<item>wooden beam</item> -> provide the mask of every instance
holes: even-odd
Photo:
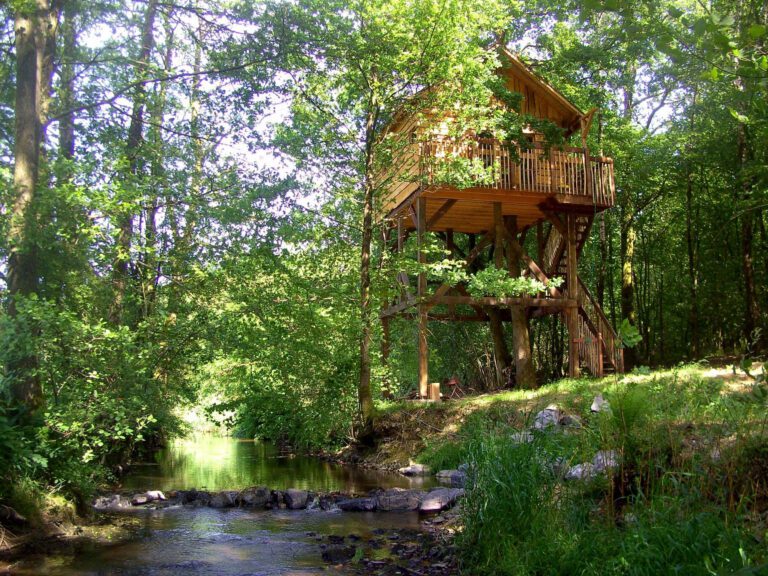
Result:
[[[446,200],[430,218],[426,225],[426,229],[428,230],[434,227],[440,220],[457,202],[457,200]]]
[[[429,301],[433,306],[442,304],[447,305],[492,306],[506,307],[515,305],[525,307],[575,308],[574,309],[578,307],[578,302],[570,298],[528,298],[524,297],[514,298],[451,296],[432,296]]]
[[[380,313],[380,318],[382,318],[394,316],[413,306],[417,304],[417,299],[415,296],[411,295],[400,302],[396,304],[387,307],[383,309]]]
[[[511,250],[516,250],[518,258],[522,259],[537,279],[541,282],[547,284],[550,278],[543,272],[535,261],[534,262],[518,242],[517,240],[508,230],[504,229],[504,233],[508,240]],[[552,297],[556,298],[560,296],[560,291],[554,287],[549,287],[549,292]]]
[[[563,236],[567,235],[566,225],[561,219],[558,214],[549,210],[544,208],[540,208],[542,213],[546,216],[549,221],[554,225]]]

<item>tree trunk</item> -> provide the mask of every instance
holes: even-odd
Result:
[[[151,54],[154,44],[154,22],[157,10],[157,0],[149,0],[142,29],[140,53],[136,67],[138,84],[136,88],[125,150],[128,170],[124,180],[129,189],[133,187],[139,174],[139,157],[144,125],[144,115],[146,96],[146,88],[142,82],[147,76]],[[117,324],[122,322],[130,266],[134,211],[133,202],[127,202],[118,218],[118,235],[116,245],[116,254],[113,265],[113,299],[109,314],[110,323]]]
[[[367,440],[372,438],[374,426],[374,415],[371,384],[371,368],[370,349],[372,336],[371,315],[370,265],[373,231],[374,172],[373,159],[373,149],[376,135],[375,130],[379,112],[375,98],[372,94],[366,121],[365,175],[364,186],[360,272],[360,312],[361,326],[360,349],[360,374],[358,386],[358,398],[361,421],[360,439]]]
[[[8,314],[14,319],[18,313],[18,303],[21,298],[37,293],[38,287],[38,265],[35,244],[37,191],[39,179],[43,137],[50,97],[50,84],[58,14],[47,0],[37,0],[31,13],[21,10],[15,14],[14,24],[16,59],[15,123],[13,197],[8,235],[9,251],[7,270],[9,299]],[[44,398],[40,380],[36,373],[37,359],[34,354],[26,353],[20,357],[10,359],[6,368],[8,374],[12,376],[10,387],[12,398],[32,412],[43,406]]]
[[[498,309],[492,307],[488,307],[484,310],[489,319],[489,326],[494,349],[494,363],[496,374],[496,387],[503,387],[506,383],[512,360],[506,344],[503,325]]]
[[[698,358],[700,351],[699,316],[698,301],[698,274],[696,262],[696,243],[694,236],[693,193],[692,172],[689,164],[687,172],[686,193],[686,239],[688,259],[689,293],[690,305],[688,317],[688,325],[690,345],[690,357],[694,359]]]
[[[535,388],[537,384],[536,379],[536,373],[531,350],[529,321],[525,309],[519,305],[510,307],[516,382],[518,387],[526,389]],[[514,248],[510,240],[507,245],[508,271],[511,276],[516,277],[521,276],[520,259],[520,252]],[[512,240],[517,238],[517,228],[516,217],[506,217],[505,222],[507,233]]]
[[[634,262],[636,235],[634,224],[634,214],[631,206],[622,205],[621,248],[622,269],[621,274],[621,316],[628,321],[630,325],[637,326],[637,316],[635,302],[635,287]],[[636,353],[634,348],[629,348],[624,351],[624,358],[625,370],[630,371],[636,364]]]

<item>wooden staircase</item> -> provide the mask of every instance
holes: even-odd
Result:
[[[580,362],[592,375],[600,377],[607,373],[620,373],[624,372],[623,353],[618,336],[597,302],[580,278],[578,297],[579,310],[578,333],[575,337],[578,343],[579,356]],[[559,276],[566,280],[563,286],[567,286],[567,267],[566,239],[554,224],[550,229],[543,249],[543,271],[549,277]],[[576,217],[576,250],[580,253],[587,239],[592,226],[593,216],[579,213]]]

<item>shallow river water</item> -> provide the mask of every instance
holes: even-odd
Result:
[[[142,527],[132,539],[109,546],[87,546],[77,554],[51,555],[28,558],[15,565],[12,573],[21,575],[46,574],[53,576],[143,576],[220,575],[224,576],[267,575],[299,576],[335,573],[321,559],[321,542],[329,535],[345,536],[354,535],[366,540],[380,530],[418,529],[418,513],[349,513],[315,510],[289,511],[263,511],[182,507],[178,506],[160,510],[136,509],[124,513],[138,517]],[[136,466],[123,482],[122,489],[141,491],[151,489],[194,488],[211,490],[238,489],[254,485],[265,485],[275,489],[300,488],[321,492],[337,490],[361,493],[376,487],[427,487],[401,476],[338,466],[312,458],[282,456],[270,445],[225,438],[203,437],[176,442],[158,455],[156,463]]]

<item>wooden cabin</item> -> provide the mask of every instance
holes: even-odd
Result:
[[[523,145],[468,134],[458,139],[435,129],[439,122],[420,123],[424,115],[397,115],[387,130],[405,142],[381,181],[376,217],[384,225],[385,239],[392,251],[401,251],[409,234],[418,237],[418,262],[427,261],[421,248],[426,232],[435,232],[457,259],[462,257],[468,270],[476,270],[482,253],[491,252],[487,264],[507,269],[512,276],[527,275],[546,284],[555,275],[565,280],[559,288],[551,287],[534,297],[500,298],[469,296],[465,286],[429,285],[425,272],[418,275],[415,283],[403,273],[398,274],[399,292],[381,311],[384,334],[384,356],[388,354],[389,319],[399,315],[417,319],[419,326],[419,395],[428,397],[428,322],[433,321],[485,321],[513,321],[514,359],[531,357],[527,331],[529,319],[546,314],[561,314],[567,324],[569,373],[576,377],[583,367],[597,377],[608,371],[623,372],[623,355],[617,335],[598,304],[578,276],[579,256],[597,214],[615,205],[613,160],[591,154],[585,143],[594,111],[585,114],[506,49],[500,49],[501,74],[508,88],[522,95],[521,112],[556,123],[569,140],[578,140],[578,145],[547,149],[540,134],[530,130]],[[441,182],[436,176],[441,161],[459,157],[478,161],[489,169],[482,180],[461,188]],[[524,248],[526,236],[536,234],[536,254],[528,254]],[[456,246],[460,234],[469,235],[463,252]],[[514,325],[514,318],[522,318],[523,324]]]

